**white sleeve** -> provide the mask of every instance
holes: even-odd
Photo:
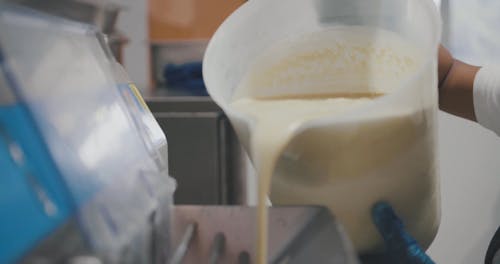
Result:
[[[500,67],[494,67],[488,66],[480,69],[476,75],[474,82],[473,93],[474,108],[477,121],[480,124],[484,127],[493,131],[500,136]]]

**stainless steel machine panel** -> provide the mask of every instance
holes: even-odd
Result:
[[[179,203],[196,204],[221,204],[227,201],[224,183],[225,177],[221,162],[223,153],[216,151],[223,147],[219,143],[220,139],[221,117],[220,113],[161,113],[155,115],[160,125],[167,135],[169,147],[169,158],[170,172],[178,180],[178,188],[173,199]]]
[[[235,134],[228,120],[219,107],[208,97],[154,97],[145,99],[167,137],[169,152],[169,172],[177,180],[178,184],[174,199],[176,204],[218,205],[225,204],[240,204],[245,202],[246,193],[244,173],[245,167],[241,157],[243,153]]]
[[[171,261],[172,264],[187,263],[235,263],[244,264],[255,263],[256,219],[256,207],[226,206],[176,206],[174,213],[175,217],[172,223],[172,245],[177,249]],[[336,218],[331,215],[328,209],[321,207],[270,207],[269,212],[269,263],[275,264],[282,263],[294,264],[307,263],[354,264],[359,263],[350,242]]]

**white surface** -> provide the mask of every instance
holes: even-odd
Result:
[[[474,123],[457,118],[441,112],[439,138],[440,164],[442,203],[442,221],[437,237],[429,251],[430,256],[439,264],[458,263],[468,264],[473,263],[483,263],[487,247],[492,236],[500,223],[500,137]]]
[[[125,10],[121,13],[118,21],[117,28],[125,34],[129,38],[130,42],[125,46],[124,53],[124,66],[131,78],[142,92],[146,91],[150,88],[149,53],[148,18],[148,10],[147,5],[148,1],[144,0],[121,0],[121,4],[125,6]]]
[[[488,244],[500,223],[500,137],[476,124],[443,113],[440,117],[440,132],[439,143],[442,186],[442,222],[437,238],[430,248],[429,253],[438,264],[460,264],[483,263]],[[500,2],[496,0],[449,0],[450,38],[446,40],[454,56],[473,64],[484,65],[492,62],[497,64],[500,59],[500,37],[497,25],[500,23]]]

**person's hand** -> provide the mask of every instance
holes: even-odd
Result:
[[[391,206],[383,201],[375,205],[372,210],[372,219],[383,239],[386,246],[385,258],[391,263],[398,264],[434,264],[430,257],[426,255],[426,254],[418,244],[414,238],[407,233],[402,222],[395,213]]]

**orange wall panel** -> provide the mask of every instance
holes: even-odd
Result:
[[[149,0],[149,35],[151,41],[185,40],[190,39],[206,39],[210,38],[217,28],[224,20],[224,19],[242,4],[246,0]]]

